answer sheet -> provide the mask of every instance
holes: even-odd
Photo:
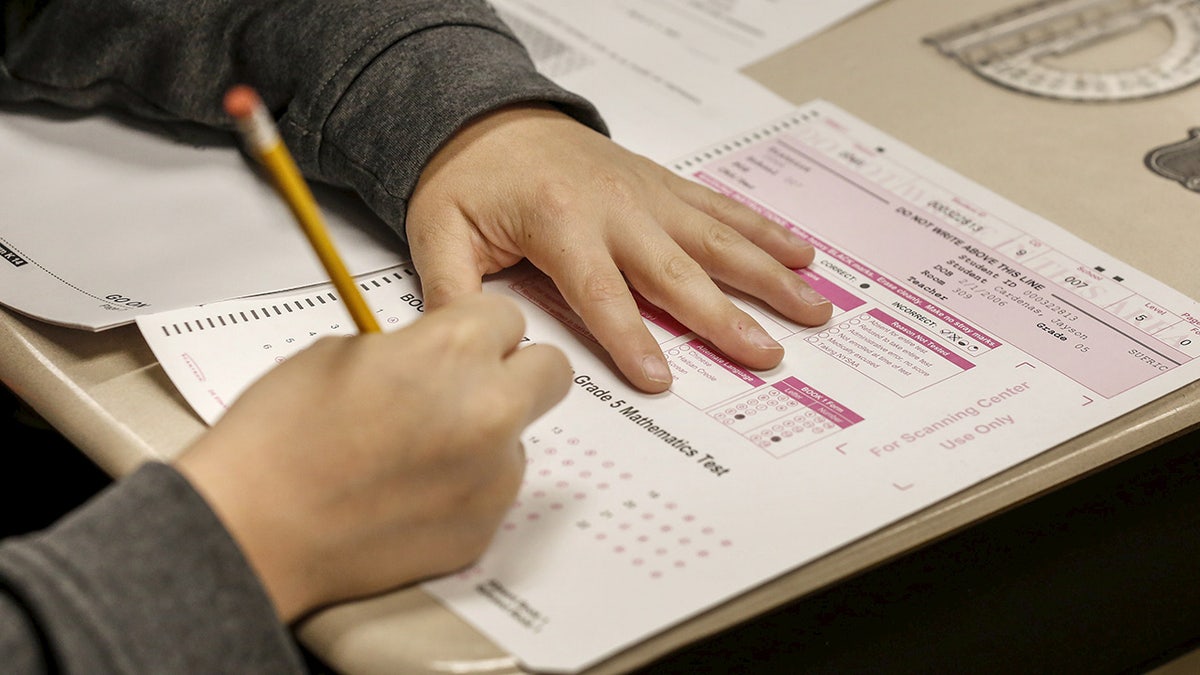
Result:
[[[532,670],[572,673],[1199,378],[1200,304],[949,170],[829,103],[818,101],[673,163],[674,170],[752,207],[815,243],[818,257],[801,274],[837,307],[833,319],[821,327],[800,327],[753,302],[734,298],[787,348],[784,363],[767,372],[744,370],[652,305],[643,304],[643,316],[668,357],[676,381],[668,393],[650,396],[628,388],[546,278],[527,267],[489,279],[488,290],[513,296],[527,309],[529,339],[563,347],[574,367],[574,386],[564,401],[531,427],[523,438],[528,460],[525,483],[486,555],[471,569],[424,584],[425,589]],[[347,313],[330,288],[303,295],[231,302],[138,318],[139,326],[169,376],[200,415],[211,424],[251,381],[322,334],[354,332]],[[404,326],[423,308],[413,270],[401,267],[360,280],[384,327]]]

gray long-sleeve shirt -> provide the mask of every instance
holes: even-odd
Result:
[[[279,621],[268,598],[235,543],[200,496],[178,472],[166,464],[152,462],[118,482],[47,531],[6,541],[0,548],[0,669],[7,673],[272,673],[303,672],[301,659],[285,627]]]
[[[456,129],[481,113],[516,102],[550,102],[596,130],[605,130],[593,107],[537,74],[520,44],[483,1],[456,0],[6,0],[0,47],[0,103],[49,102],[77,109],[118,108],[146,118],[229,127],[220,106],[224,92],[236,82],[255,85],[279,120],[280,128],[301,169],[312,179],[353,190],[401,234],[407,201],[427,160]],[[239,549],[199,495],[172,467],[154,462],[132,474],[49,530],[0,544],[0,661],[5,672],[222,672],[272,673],[302,671],[302,660]]]

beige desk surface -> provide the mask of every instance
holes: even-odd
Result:
[[[1195,257],[1200,248],[1200,195],[1146,170],[1142,159],[1152,148],[1185,139],[1191,126],[1200,126],[1200,86],[1149,100],[1103,104],[1081,104],[1039,99],[991,85],[922,43],[922,37],[1017,3],[1012,0],[887,0],[833,29],[747,68],[745,72],[795,103],[823,97],[939,161],[1193,297],[1200,297],[1200,276],[1195,275]],[[110,474],[122,475],[147,458],[171,458],[203,429],[132,326],[94,334],[55,327],[0,312],[0,377]],[[1200,385],[1193,385],[1047,452],[656,637],[594,668],[595,673],[623,672],[703,636],[866,569],[1152,446],[1200,423]],[[516,672],[513,660],[416,588],[324,611],[299,628],[300,639],[333,667],[347,673],[442,672]]]

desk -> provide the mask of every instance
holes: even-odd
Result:
[[[1200,278],[1193,273],[1195,252],[1200,250],[1200,228],[1195,225],[1200,196],[1146,170],[1142,158],[1153,148],[1184,139],[1200,119],[1200,87],[1137,102],[1082,104],[1036,98],[990,85],[921,41],[925,36],[1015,4],[1009,0],[963,3],[950,0],[888,0],[832,29],[745,69],[748,74],[795,103],[822,97],[926,154],[1193,297],[1200,297]],[[49,326],[0,311],[0,378],[108,473],[122,476],[147,458],[171,458],[205,428],[175,391],[133,326],[92,334]],[[695,640],[879,564],[1156,445],[1200,424],[1200,385],[1194,384],[1055,448],[664,633],[594,668],[594,673],[621,673]],[[515,670],[505,655],[417,588],[327,610],[299,627],[300,639],[329,664],[344,672],[365,673],[427,670],[433,662],[492,660],[490,673]]]

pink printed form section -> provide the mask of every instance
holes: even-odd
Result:
[[[717,191],[743,203],[769,218],[801,234],[817,249],[829,257],[826,263],[834,269],[849,269],[849,274],[858,275],[871,284],[875,284],[893,294],[912,311],[936,320],[945,326],[948,340],[966,348],[973,356],[1001,346],[1001,342],[938,304],[930,301],[894,281],[849,253],[810,233],[784,217],[724,185],[710,175],[699,173],[693,177]],[[826,297],[840,311],[849,311],[863,305],[866,301],[810,268],[795,271]]]
[[[838,310],[849,311],[862,306],[867,301],[847,291],[840,286],[809,268],[795,270],[810,286],[833,304]]]
[[[805,342],[828,356],[853,369],[902,396],[906,396],[971,368],[973,364],[910,325],[878,309],[872,309],[849,318],[807,338]]]
[[[713,159],[692,177],[744,203],[760,205],[760,209],[813,222],[825,238],[808,236],[817,249],[831,256],[839,249],[869,263],[878,274],[876,281],[925,313],[962,317],[1104,397],[1114,396],[1190,360],[1189,356],[1153,336],[1130,331],[1122,316],[1109,310],[1112,298],[1090,297],[1071,288],[1082,278],[1059,265],[1043,268],[1042,261],[1054,261],[1050,251],[1015,258],[1006,241],[981,242],[959,228],[925,202],[913,203],[877,183],[844,160],[835,146],[848,140],[840,137],[816,148],[796,129]],[[859,362],[878,377],[884,370]],[[884,379],[908,390],[888,374]],[[802,233],[807,230],[781,219]],[[844,358],[849,352],[843,347],[837,350]],[[1011,237],[1026,237],[1014,230]]]
[[[710,416],[741,435],[756,446],[777,457],[782,457],[862,421],[862,417],[844,405],[794,377],[789,377],[768,387],[764,387],[724,402],[707,411]]]
[[[665,351],[674,378],[672,393],[699,408],[705,408],[730,397],[763,385],[764,381],[756,375],[730,360],[719,352],[700,340],[693,340]]]

